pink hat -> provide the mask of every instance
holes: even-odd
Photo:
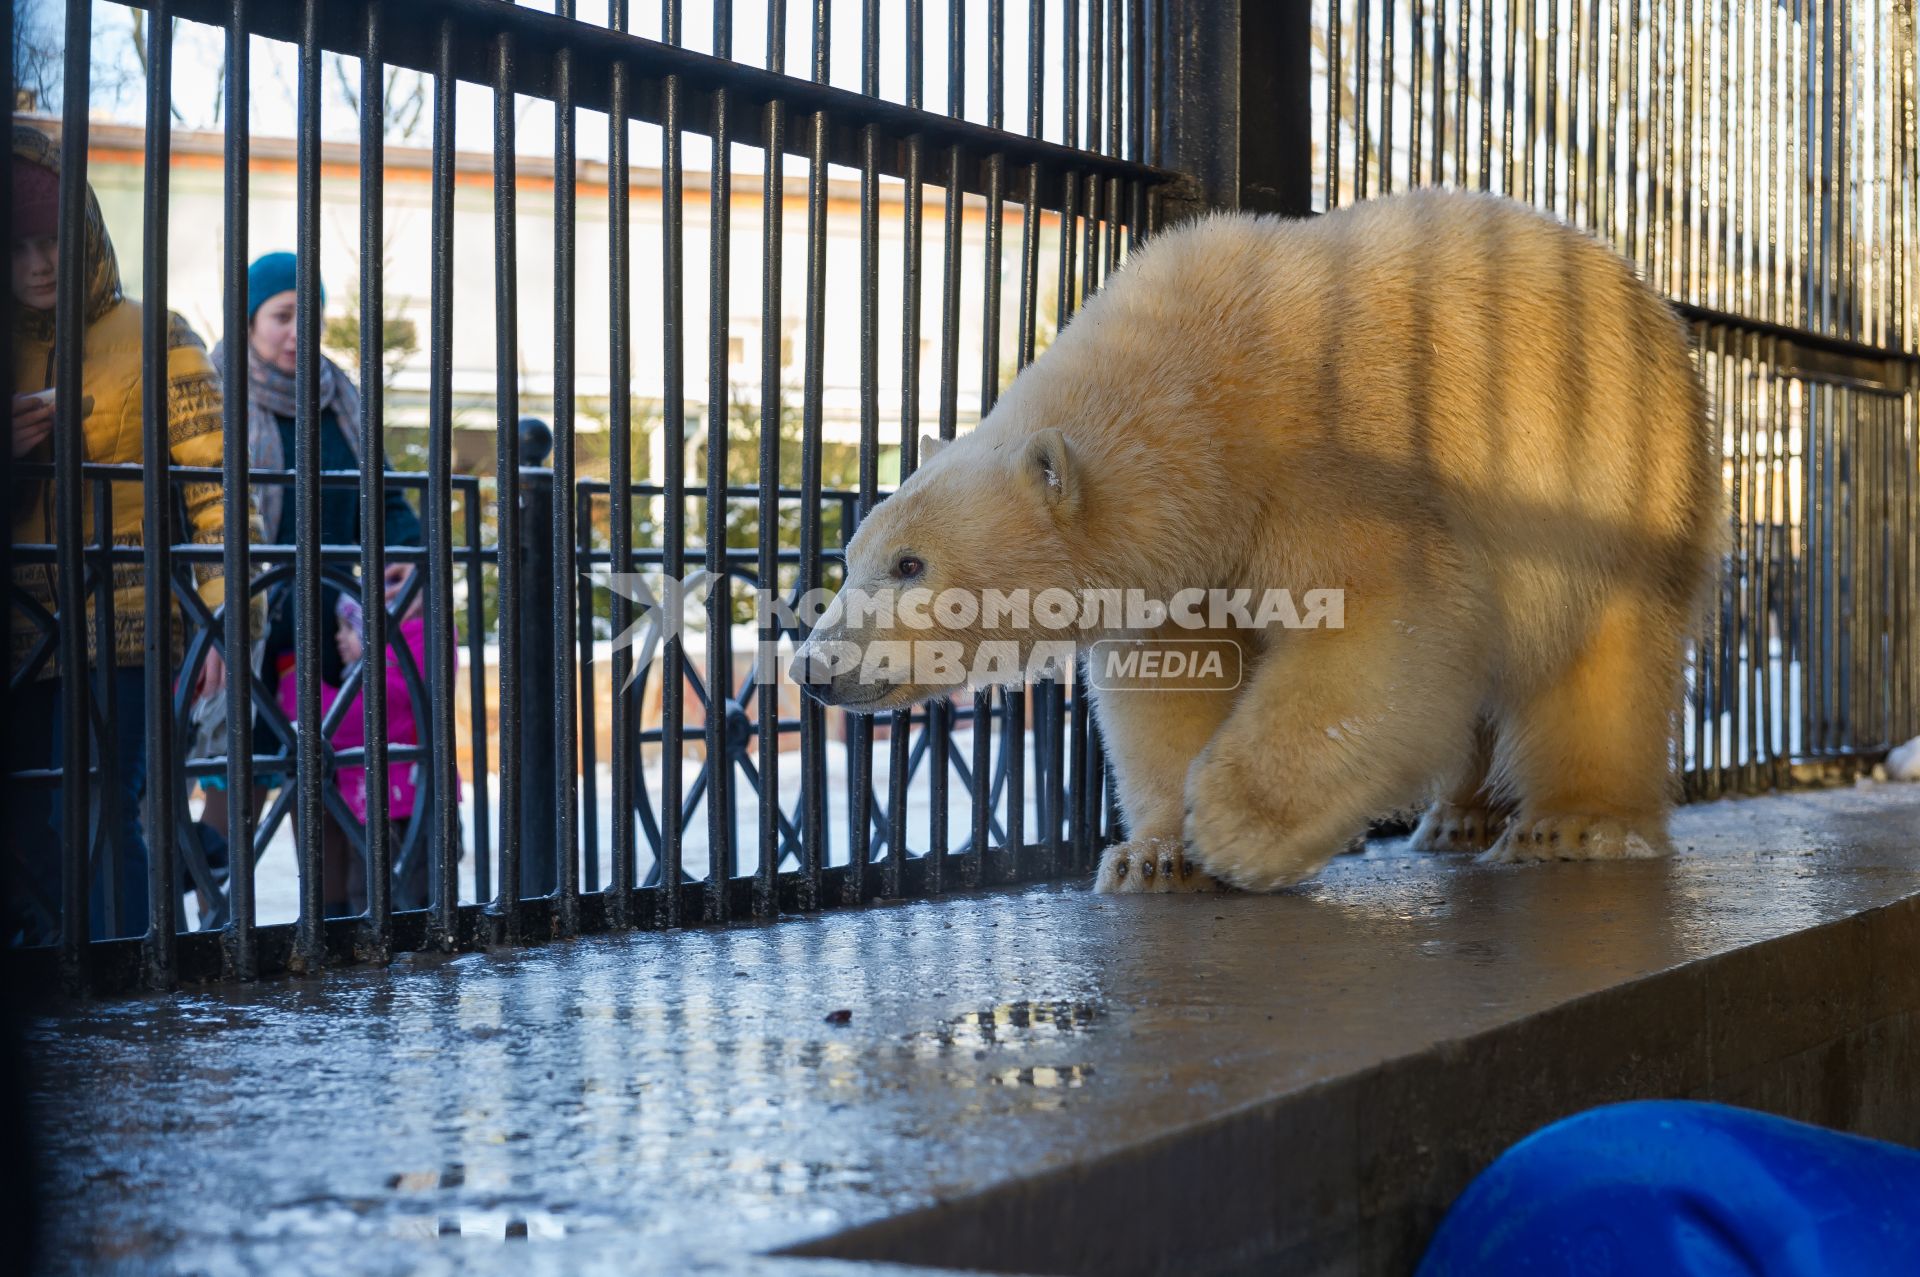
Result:
[[[59,178],[53,169],[15,155],[12,175],[13,187],[12,234],[17,239],[56,235],[58,226],[59,194]]]

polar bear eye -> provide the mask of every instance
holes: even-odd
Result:
[[[913,555],[903,555],[896,561],[895,572],[900,579],[911,580],[921,576],[925,569],[924,561]]]

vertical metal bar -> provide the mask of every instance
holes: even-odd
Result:
[[[1372,137],[1370,129],[1370,73],[1371,65],[1370,18],[1373,0],[1355,0],[1356,7],[1353,44],[1355,68],[1354,102],[1355,107],[1354,199],[1361,200],[1367,199],[1372,157]]]
[[[1046,4],[1045,0],[1028,0],[1027,101],[1027,132],[1029,137],[1038,138],[1043,137],[1044,103],[1044,45]]]
[[[1825,477],[1825,449],[1822,437],[1827,419],[1823,386],[1803,376],[1800,387],[1802,394],[1805,510],[1803,528],[1805,635],[1806,651],[1803,657],[1803,750],[1809,759],[1818,759],[1825,751],[1825,579],[1823,565],[1828,550],[1823,525],[1826,508],[1822,487]]]
[[[1765,188],[1767,192],[1765,241],[1759,246],[1764,255],[1762,275],[1762,316],[1775,323],[1783,322],[1779,274],[1781,269],[1780,216],[1781,189],[1787,178],[1783,171],[1782,156],[1786,139],[1781,110],[1780,77],[1780,28],[1786,20],[1785,6],[1768,1],[1765,5],[1768,16],[1767,90]]]
[[[251,579],[249,529],[251,509],[249,474],[248,343],[238,339],[225,342],[221,375],[223,391],[223,579],[235,605],[224,608],[224,649],[228,672],[226,707],[228,738],[226,780],[229,803],[229,846],[243,851],[230,855],[228,891],[232,917],[225,936],[225,975],[246,981],[256,976],[254,857],[243,852],[253,846],[256,821],[253,800],[253,684],[248,583]],[[250,69],[248,23],[249,0],[231,0],[225,35],[225,87],[227,106],[224,135],[223,240],[223,330],[237,336],[247,331],[248,201]]]
[[[1693,752],[1685,779],[1687,798],[1703,798],[1710,754],[1709,735],[1715,708],[1711,679],[1717,656],[1713,648],[1711,628],[1719,608],[1720,572],[1716,571],[1706,610],[1698,619],[1692,675]],[[1716,401],[1712,386],[1713,360],[1709,342],[1710,333],[1704,324],[1695,323],[1692,328],[1702,381]],[[1717,454],[1718,436],[1717,431],[1708,436]],[[1718,402],[1709,402],[1709,411],[1717,416]]]
[[[622,59],[613,63],[609,75],[609,148],[608,169],[610,325],[609,354],[612,397],[609,414],[609,488],[610,572],[629,578],[633,570],[631,258],[629,120],[632,109],[632,67]],[[616,644],[611,654],[611,839],[607,910],[609,925],[617,929],[632,925],[636,832],[635,828],[638,727],[635,716],[635,699],[628,686],[634,655],[625,644]],[[616,589],[610,599],[612,631],[619,636],[632,624],[632,600]],[[627,0],[609,0],[609,26],[624,33],[628,24]],[[770,158],[770,172],[778,164]]]
[[[1609,57],[1605,112],[1605,143],[1603,211],[1604,238],[1618,250],[1632,256],[1631,240],[1622,241],[1617,234],[1619,194],[1618,185],[1618,158],[1620,102],[1620,82],[1624,78],[1632,82],[1637,73],[1637,12],[1632,20],[1636,27],[1630,36],[1633,60],[1623,72],[1623,43],[1620,0],[1608,0]],[[1630,109],[1636,117],[1639,113],[1637,95],[1629,92]],[[1638,197],[1630,193],[1628,202],[1636,202]]]
[[[1782,321],[1790,325],[1801,325],[1803,288],[1800,273],[1804,224],[1801,184],[1805,174],[1803,121],[1799,76],[1802,65],[1800,45],[1805,36],[1799,18],[1801,5],[1797,1],[1783,20],[1785,28],[1785,50],[1777,73],[1785,86],[1784,119],[1784,175],[1778,186],[1784,190],[1780,255]]]
[[[678,581],[684,573],[686,504],[685,475],[684,291],[683,82],[677,74],[665,77],[661,85],[662,135],[662,291],[664,478],[662,570],[668,582]],[[678,633],[667,632],[661,656],[662,698],[662,777],[660,871],[662,920],[670,928],[683,924],[681,883],[684,846],[684,728],[685,650]],[[663,0],[663,39],[670,44],[680,43],[680,0]]]
[[[1492,155],[1494,86],[1493,71],[1494,32],[1497,0],[1484,0],[1480,30],[1480,131],[1478,165],[1478,188],[1484,191],[1492,189]]]
[[[384,599],[386,486],[385,481],[383,377],[377,371],[384,367],[384,274],[385,0],[372,0],[365,8],[360,88],[360,270],[361,278],[359,364],[362,371],[360,436],[362,460],[359,497],[364,628],[362,695],[364,720],[368,921],[363,947],[374,961],[384,961],[392,947],[392,843],[390,837],[387,684],[388,610]],[[410,707],[416,715],[425,707]]]
[[[1681,179],[1674,193],[1679,205],[1680,222],[1677,228],[1679,243],[1677,297],[1691,301],[1699,299],[1694,253],[1695,215],[1700,203],[1696,180],[1695,132],[1700,103],[1700,61],[1695,18],[1695,0],[1681,0],[1685,38],[1681,82],[1677,87],[1683,98],[1683,106],[1679,118]]]
[[[453,705],[455,634],[452,589],[452,398],[455,223],[454,219],[456,74],[454,20],[448,16],[438,28],[434,85],[429,404],[428,477],[425,530],[427,545],[427,631],[429,638],[430,761],[432,804],[429,845],[433,884],[429,936],[433,947],[451,951],[457,943],[459,824]],[[471,716],[477,725],[486,721],[482,671],[475,667]],[[468,577],[470,598],[481,593],[481,575],[470,566]],[[485,778],[485,764],[475,757],[475,785],[478,790]],[[485,851],[476,848],[476,876],[484,875]],[[485,830],[484,812],[475,811],[475,831]],[[469,528],[475,527],[478,511],[468,510]]]
[[[296,135],[296,343],[294,456],[295,558],[293,608],[296,663],[296,843],[300,880],[300,911],[294,939],[294,968],[309,973],[317,972],[325,961],[322,843],[325,817],[322,786],[327,783],[320,697],[320,642],[329,636],[321,610],[319,358],[320,352],[319,252],[320,0],[301,0]]]
[[[1104,16],[1102,0],[1087,0],[1087,88],[1086,131],[1083,149],[1096,153],[1100,148],[1102,134],[1101,125],[1104,103]]]
[[[1680,143],[1680,118],[1676,109],[1686,70],[1684,62],[1680,61],[1679,14],[1682,0],[1665,0],[1666,29],[1663,34],[1664,74],[1662,80],[1659,216],[1660,287],[1674,297],[1682,294],[1684,276],[1675,270],[1678,259],[1674,246],[1679,201],[1684,195],[1676,189],[1677,153]]]
[[[554,783],[555,933],[561,937],[575,935],[579,930],[580,854],[578,796],[580,779],[575,658],[576,545],[575,370],[576,169],[577,165],[574,51],[562,41],[555,53],[553,66],[554,140],[554,403],[552,475],[552,512],[553,654],[559,666],[554,676],[553,741],[555,752]],[[558,17],[575,19],[575,0],[558,0]]]
[[[900,479],[903,484],[917,468],[920,413],[924,138],[917,133],[906,140],[903,198],[901,450]],[[889,837],[881,891],[890,898],[904,894],[908,839],[908,797],[910,777],[913,713],[910,709],[892,713],[889,726],[889,792],[887,806]],[[906,17],[907,106],[916,110],[924,108],[924,0],[909,0]]]
[[[1810,757],[1814,752],[1812,683],[1815,643],[1812,635],[1814,574],[1813,561],[1813,485],[1815,477],[1813,434],[1813,400],[1811,384],[1797,377],[1791,387],[1796,401],[1789,413],[1790,425],[1797,414],[1799,422],[1800,455],[1795,468],[1799,478],[1799,526],[1794,551],[1798,560],[1789,576],[1789,588],[1797,592],[1794,607],[1799,654],[1798,671],[1794,689],[1798,694],[1798,712],[1794,717],[1795,738],[1790,746],[1795,757]]]
[[[1002,239],[1004,214],[1004,157],[996,152],[986,158],[986,219],[983,248],[984,281],[981,344],[980,418],[986,420],[998,398],[999,382]],[[990,835],[992,778],[990,771],[992,724],[992,690],[976,692],[974,710],[973,841],[975,882],[984,881],[985,856]],[[1009,696],[1005,725],[1007,736],[1002,752],[1011,749],[1013,726]],[[1010,819],[1006,834],[1016,847],[1019,836]],[[989,38],[990,50],[999,47],[997,30]],[[999,128],[999,119],[990,105],[990,123]],[[997,92],[990,95],[990,103],[997,101]],[[996,55],[993,66],[1001,65]]]
[[[83,557],[81,397],[85,270],[84,236],[60,236],[55,331],[56,426],[54,431],[56,559],[58,571],[59,662],[64,733],[61,763],[62,871],[60,962],[65,982],[76,991],[85,987],[90,894],[88,745],[90,730]],[[88,95],[90,89],[91,7],[75,3],[67,8],[59,205],[61,225],[82,226],[88,197],[87,172]],[[103,648],[111,637],[101,634],[95,646]]]
[[[1602,41],[1601,0],[1591,0],[1587,12],[1586,41],[1586,98],[1587,108],[1586,127],[1584,204],[1587,228],[1598,232],[1603,224],[1600,208],[1599,155],[1598,151],[1600,131],[1599,108],[1601,90],[1600,67],[1600,48]],[[1579,0],[1572,0],[1577,7]]]
[[[733,766],[729,719],[732,681],[732,597],[726,561],[729,395],[731,161],[730,96],[727,88],[715,88],[711,101],[712,156],[709,189],[709,341],[707,422],[705,568],[712,577],[707,601],[707,703],[705,721],[705,763],[709,865],[704,898],[704,917],[711,922],[724,922],[729,918],[728,883],[734,872],[732,773]],[[713,48],[716,57],[731,58],[732,0],[718,0],[713,7]]]
[[[943,195],[941,348],[939,382],[938,435],[945,442],[957,434],[958,356],[964,225],[964,195],[961,185],[963,154],[958,144],[948,149]],[[930,822],[927,871],[928,894],[938,894],[946,889],[945,870],[949,844],[949,804],[953,709],[951,697],[943,696],[928,705]],[[959,116],[964,100],[965,66],[965,5],[949,4],[948,42],[949,115]],[[1078,142],[1071,125],[1066,135],[1069,146]]]
[[[1394,148],[1395,100],[1397,89],[1394,43],[1397,4],[1390,0],[1381,6],[1381,68],[1379,98],[1380,104],[1380,149],[1379,190],[1382,195],[1391,194],[1394,188],[1393,166]]]
[[[1038,164],[1028,164],[1023,202],[1018,367],[1024,369],[1035,357],[1037,342],[1041,170]],[[1007,832],[1015,875],[1024,872],[1025,814],[1025,722],[1029,691],[1024,683],[1007,689],[1008,720],[1006,742],[1009,764]],[[1108,119],[1111,154],[1121,154],[1123,85],[1122,80],[1122,14],[1118,0],[1111,0],[1108,29],[1111,64]],[[1030,131],[1037,134],[1044,86],[1044,29],[1037,20],[1030,24],[1029,73]],[[1042,864],[1042,871],[1050,876],[1056,871],[1051,862]],[[1042,5],[1034,0],[1036,20]]]
[[[1718,437],[1729,478],[1723,500],[1725,535],[1738,571],[1726,581],[1714,612],[1715,646],[1714,770],[1710,790],[1715,795],[1733,792],[1733,770],[1739,739],[1738,684],[1741,578],[1747,567],[1748,547],[1740,534],[1739,513],[1746,491],[1741,470],[1742,441],[1738,389],[1738,351],[1727,326],[1716,326],[1714,333]]]
[[[1744,632],[1744,664],[1739,683],[1745,727],[1739,773],[1741,790],[1752,793],[1762,787],[1765,746],[1761,717],[1761,687],[1768,670],[1769,657],[1765,619],[1768,555],[1766,516],[1767,473],[1758,381],[1759,335],[1744,330],[1740,334],[1740,387],[1746,506],[1738,512],[1747,547],[1746,574],[1741,621]]]
[[[1453,175],[1456,185],[1465,186],[1469,183],[1467,153],[1471,68],[1470,64],[1472,0],[1456,0],[1458,12],[1457,49],[1454,72],[1455,86],[1453,142]],[[1338,0],[1330,0],[1337,7]]]
[[[1622,242],[1626,254],[1645,271],[1647,256],[1640,245],[1640,210],[1647,202],[1640,192],[1640,122],[1645,112],[1640,101],[1640,0],[1628,0],[1626,23],[1629,32],[1626,47],[1626,198],[1620,201],[1626,214],[1626,237]],[[1609,109],[1619,116],[1619,103],[1609,99]]]
[[[780,749],[778,672],[768,664],[780,640],[775,602],[782,595],[779,573],[780,526],[779,498],[782,431],[784,408],[781,382],[782,282],[784,238],[784,160],[786,112],[783,102],[774,98],[764,108],[763,244],[759,465],[757,510],[759,607],[760,619],[757,690],[759,789],[758,859],[754,890],[754,912],[757,917],[771,916],[777,909],[777,877],[781,854]],[[784,73],[785,0],[770,0],[768,12],[769,70]]]
[[[1445,181],[1446,137],[1446,73],[1447,27],[1446,0],[1434,0],[1435,15],[1430,74],[1432,97],[1432,156],[1429,182],[1437,186]],[[1454,0],[1458,4],[1463,4],[1463,0]]]
[[[1826,43],[1822,53],[1826,117],[1824,121],[1828,153],[1822,176],[1823,198],[1826,204],[1826,254],[1824,270],[1831,301],[1827,331],[1840,336],[1850,336],[1850,283],[1848,277],[1848,226],[1851,204],[1849,157],[1853,119],[1848,86],[1846,0],[1831,0],[1827,6]]]
[[[503,30],[494,37],[491,52],[493,88],[493,182],[496,409],[496,514],[498,633],[499,848],[497,894],[489,910],[507,943],[518,942],[523,868],[521,717],[523,706],[519,625],[522,606],[518,405],[518,324],[516,211],[517,177],[515,98],[513,87],[516,59],[512,34]]]
[[[1085,784],[1087,695],[1082,669],[1077,660],[1072,671],[1072,729],[1066,726],[1067,706],[1062,685],[1056,680],[1046,692],[1048,710],[1054,730],[1051,763],[1043,792],[1044,837],[1049,875],[1054,875],[1069,867],[1077,871],[1084,863],[1085,827],[1076,805],[1068,810],[1068,792],[1077,797]],[[1078,181],[1071,172],[1063,179],[1057,260],[1055,332],[1064,332],[1073,314]],[[1061,842],[1063,818],[1066,825],[1066,843]]]
[[[879,135],[877,127],[869,123],[861,131],[859,230],[859,430],[857,523],[864,520],[877,500],[879,350],[878,345],[879,199]],[[873,823],[873,717],[854,714],[847,722],[849,797],[849,862],[843,897],[848,904],[862,903],[867,894]],[[879,0],[862,0],[861,78],[864,93],[878,95],[880,14]]]
[[[1836,546],[1835,567],[1835,610],[1837,634],[1835,673],[1839,730],[1836,747],[1849,753],[1858,741],[1860,732],[1858,627],[1863,571],[1856,528],[1861,504],[1859,406],[1861,397],[1850,385],[1836,388],[1841,408],[1836,416],[1835,485]],[[1836,227],[1836,240],[1845,233],[1843,227]],[[1836,259],[1836,280],[1840,264]]]
[[[486,651],[484,571],[487,557],[483,544],[484,529],[479,478],[465,475],[460,484],[465,536],[464,556],[467,605],[468,664],[470,705],[479,709],[470,715],[471,731],[469,742],[474,771],[473,784],[475,799],[473,810],[475,899],[484,902],[491,900],[493,883],[490,814],[488,730],[486,711]],[[449,633],[447,641],[451,653],[456,637]]]
[[[1345,80],[1341,41],[1341,0],[1327,0],[1326,36],[1327,44],[1327,62],[1324,148],[1325,152],[1323,210],[1331,211],[1340,205],[1340,135],[1344,112],[1343,91]],[[1067,190],[1074,189],[1074,178],[1068,177]],[[1075,6],[1069,2],[1068,13],[1072,14]],[[1068,227],[1066,233],[1072,236],[1072,228]],[[1076,711],[1076,724],[1080,721]]]
[[[1410,119],[1408,176],[1409,186],[1421,185],[1425,150],[1426,100],[1423,92],[1427,71],[1426,31],[1428,23],[1425,0],[1409,0],[1411,70],[1407,106]],[[1434,0],[1442,9],[1441,25],[1444,25],[1444,0]]]
[[[1502,82],[1502,194],[1512,197],[1518,197],[1517,177],[1518,169],[1516,122],[1516,102],[1519,91],[1517,54],[1519,21],[1519,0],[1507,0],[1504,59]]]
[[[988,126],[998,131],[1004,127],[1005,105],[1005,0],[987,0],[988,16],[987,52],[988,56],[987,91]]]
[[[1740,55],[1742,65],[1738,77],[1741,87],[1738,128],[1743,144],[1739,158],[1741,191],[1735,253],[1740,313],[1751,316],[1763,316],[1760,273],[1762,264],[1755,247],[1762,229],[1759,196],[1761,177],[1761,33],[1758,0],[1737,0],[1741,8],[1743,34]]]
[[[118,739],[114,627],[113,501],[111,480],[103,478],[91,482],[94,562],[92,585],[94,650],[92,680],[98,725],[87,723],[87,733],[92,742],[92,789],[97,795],[93,827],[89,834],[89,854],[97,853],[96,875],[102,894],[101,938],[121,936],[122,862],[129,850],[124,846],[125,798],[117,756]]]
[[[594,592],[589,574],[576,568],[574,576],[579,675],[578,680],[580,743],[582,890],[591,894],[601,891],[601,853],[598,800],[597,681],[594,656]],[[581,493],[576,501],[575,543],[590,565],[595,559],[591,494]]]
[[[1837,595],[1839,587],[1839,557],[1836,547],[1836,515],[1835,486],[1838,390],[1829,383],[1817,383],[1815,388],[1821,407],[1819,441],[1821,451],[1820,480],[1816,491],[1818,543],[1817,633],[1820,641],[1820,660],[1816,668],[1817,681],[1816,703],[1818,707],[1817,740],[1822,755],[1831,755],[1839,735],[1836,729],[1838,688],[1837,665]]]
[[[824,111],[814,111],[809,122],[805,356],[802,435],[801,597],[813,595],[822,585],[822,513],[821,509],[825,319],[828,119]],[[801,698],[802,815],[800,908],[810,910],[820,906],[822,879],[828,853],[825,819],[825,713],[816,700]],[[812,48],[813,80],[826,84],[830,69],[827,0],[814,0]]]
[[[1039,270],[1040,170],[1038,164],[1029,164],[1023,196],[1017,367],[1024,369],[1035,357],[1037,341]],[[1005,694],[1007,717],[1004,749],[1008,757],[1007,832],[1013,869],[1017,876],[1025,873],[1026,814],[1025,793],[1026,766],[1025,755],[1028,689],[1024,682],[1007,687]],[[1051,864],[1043,864],[1042,871],[1050,876],[1054,871]],[[1109,127],[1118,129],[1118,120],[1110,114]]]
[[[1558,68],[1559,0],[1547,0],[1546,40],[1544,145],[1545,189],[1544,193],[1545,207],[1550,211],[1558,211],[1556,201],[1559,164],[1558,147],[1559,114],[1558,109],[1559,85]]]
[[[1127,112],[1131,137],[1127,157],[1139,163],[1146,163],[1146,107],[1148,96],[1145,39],[1145,0],[1129,0],[1127,41],[1130,74]]]
[[[1778,617],[1782,668],[1790,657],[1786,642],[1788,618],[1783,598],[1773,587],[1776,530],[1785,532],[1784,520],[1776,521],[1776,511],[1781,509],[1781,482],[1784,478],[1779,399],[1780,381],[1775,371],[1779,338],[1771,334],[1755,340],[1755,379],[1765,407],[1757,419],[1766,436],[1761,455],[1764,470],[1760,573],[1762,588],[1758,635],[1760,651],[1754,662],[1759,684],[1759,736],[1762,744],[1758,785],[1769,788],[1778,781],[1777,766],[1784,744],[1775,730],[1776,714],[1774,683],[1773,631]]]
[[[172,580],[172,484],[169,477],[170,456],[168,350],[169,323],[166,260],[170,214],[172,35],[171,0],[156,0],[149,15],[147,54],[148,84],[143,202],[142,359],[143,565],[145,580],[145,742],[147,769],[145,828],[147,832],[149,920],[143,952],[143,981],[149,989],[170,989],[177,981],[175,837],[178,785],[171,676],[175,667],[171,632],[174,605],[166,584]],[[244,607],[245,590],[235,593]]]
[[[1826,331],[1828,293],[1825,269],[1824,233],[1826,229],[1824,168],[1830,158],[1826,145],[1828,102],[1821,92],[1820,68],[1828,48],[1820,18],[1824,7],[1816,0],[1808,0],[1813,23],[1801,35],[1806,61],[1802,91],[1804,112],[1801,131],[1802,153],[1802,237],[1800,267],[1803,273],[1803,327]]]
[[[1891,316],[1892,280],[1897,261],[1891,241],[1891,194],[1895,181],[1890,175],[1892,158],[1888,145],[1890,135],[1888,83],[1883,84],[1884,64],[1879,58],[1870,57],[1873,79],[1870,97],[1873,103],[1871,156],[1867,169],[1875,191],[1871,215],[1873,223],[1865,252],[1883,261],[1872,273],[1874,291],[1870,306],[1871,325],[1862,332],[1875,345],[1891,346]],[[1872,9],[1874,29],[1869,48],[1876,50],[1887,48],[1889,18],[1884,7],[1876,6]]]

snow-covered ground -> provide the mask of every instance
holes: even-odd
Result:
[[[298,913],[298,879],[291,819],[279,827],[256,869],[256,917],[263,924],[294,922]],[[852,753],[843,742],[826,743],[827,795],[826,825],[831,846],[829,863],[846,863],[850,828],[847,777]],[[733,773],[739,871],[751,872],[758,856],[759,800],[737,768]],[[908,790],[909,851],[920,852],[927,846],[932,819],[930,768],[923,760]],[[603,763],[596,768],[594,791],[600,882],[605,883],[609,871],[613,813],[611,768]],[[708,812],[704,796],[686,822],[682,839],[684,871],[696,878],[705,877],[709,861]],[[474,820],[477,808],[471,781],[463,785],[462,822],[466,853],[458,869],[462,902],[477,901]],[[948,846],[955,850],[965,844],[971,832],[971,800],[956,771],[949,782]],[[800,791],[800,753],[792,751],[779,755],[780,809],[795,820]],[[1030,732],[1025,736],[1026,838],[1036,839],[1039,831],[1034,743]],[[886,805],[891,746],[882,740],[873,749],[873,777],[877,812]],[[647,792],[657,821],[661,806],[661,776],[657,756],[646,767]],[[653,861],[651,848],[636,819],[637,881],[643,881]],[[963,726],[953,734],[953,753],[971,769],[972,732]],[[702,761],[691,755],[683,763],[683,792],[690,792]],[[498,815],[498,775],[489,776],[491,804],[490,834]],[[1004,818],[1004,796],[995,816]],[[587,821],[582,820],[582,842],[586,841]],[[188,917],[197,917],[190,899]]]

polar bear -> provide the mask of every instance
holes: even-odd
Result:
[[[1133,590],[1165,601],[1185,590],[1334,591],[1344,601],[1338,625],[1248,627],[1240,617],[1203,636],[1235,645],[1237,684],[1098,687],[1094,707],[1124,808],[1127,841],[1105,852],[1096,885],[1105,891],[1274,890],[1312,875],[1381,813],[1427,803],[1415,846],[1480,851],[1491,861],[1644,857],[1664,853],[1684,644],[1713,564],[1719,475],[1705,396],[1681,321],[1621,258],[1585,235],[1502,197],[1415,191],[1306,220],[1219,213],[1159,234],[1133,256],[1011,386],[976,430],[940,448],[863,522],[846,551],[846,587],[871,594]],[[852,659],[881,641],[938,639],[971,655],[990,642],[1032,647],[1061,635],[958,607],[856,615],[835,604],[800,649],[794,668],[818,698],[862,712],[896,709],[952,689],[962,676]],[[1091,606],[1073,619],[1066,637],[1083,654],[1103,641],[1190,641],[1194,634]]]

